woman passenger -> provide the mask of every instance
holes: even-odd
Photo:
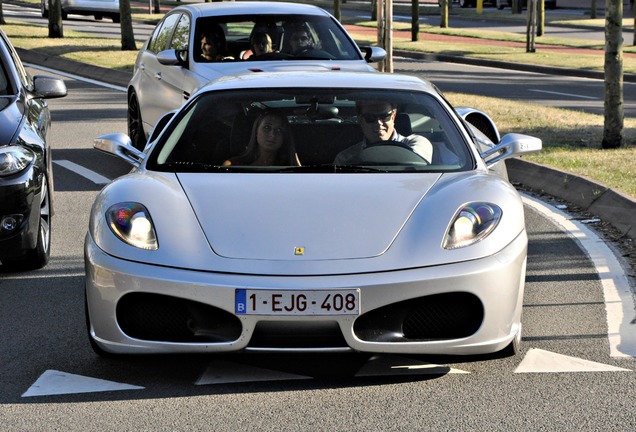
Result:
[[[249,143],[245,152],[224,162],[223,166],[238,165],[265,166],[300,166],[293,141],[290,126],[286,117],[277,113],[265,111],[264,113],[260,114],[254,123]]]

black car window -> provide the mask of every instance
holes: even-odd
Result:
[[[31,76],[24,67],[17,53],[7,38],[2,34],[2,40],[7,49],[10,57],[8,60],[12,63],[14,68],[17,72],[20,83],[12,83],[9,73],[6,69],[7,66],[3,64],[2,67],[5,68],[2,72],[4,76],[4,80],[6,84],[4,87],[6,94],[14,94],[18,92],[18,88],[13,88],[14,84],[16,86],[20,85],[29,90],[32,90],[32,80]]]
[[[148,50],[154,53],[157,53],[166,49],[170,40],[181,15],[182,14],[171,14],[166,16],[160,25],[156,29],[150,39],[148,46]]]
[[[252,89],[243,91],[209,92],[201,95],[194,101],[168,125],[149,159],[148,169],[175,172],[318,172],[341,173],[396,172],[450,172],[471,169],[473,160],[459,126],[450,114],[451,108],[444,105],[442,101],[426,93],[376,90],[312,89]],[[367,145],[362,127],[382,122],[384,118],[394,123],[395,134],[388,140]],[[271,163],[266,166],[254,166],[264,160],[258,158],[269,144],[258,142],[258,131],[267,136],[280,136],[276,151],[271,153]],[[376,110],[371,113],[360,111],[361,105],[370,103],[391,104],[386,113]]]
[[[6,95],[10,94],[10,90],[9,83],[7,79],[7,75],[3,64],[0,63],[0,95]]]

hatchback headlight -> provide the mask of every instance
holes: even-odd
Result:
[[[445,237],[443,245],[444,249],[455,249],[471,245],[485,238],[495,229],[501,218],[502,214],[502,210],[497,206],[493,204],[481,202],[477,202],[468,204],[461,208],[456,214]]]
[[[29,150],[28,149],[16,146],[7,146],[9,147],[0,148],[0,176],[9,176],[18,173],[28,167],[35,157],[34,153]]]
[[[158,250],[158,244],[153,222],[147,209],[142,204],[131,202],[125,202],[116,204],[110,207],[106,214],[108,225],[114,234],[123,241],[130,245],[141,249],[150,250]]]

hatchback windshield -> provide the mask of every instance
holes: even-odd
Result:
[[[201,47],[195,45],[194,60],[200,62],[238,60],[283,60],[292,58],[298,59],[347,60],[360,60],[361,56],[354,43],[337,23],[329,17],[312,15],[274,15],[257,14],[247,15],[198,18],[196,25],[197,41],[201,41]],[[214,45],[213,50],[220,56],[211,58],[206,55],[206,43]]]
[[[452,118],[437,99],[424,93],[369,90],[325,89],[251,89],[242,91],[222,91],[203,93],[178,115],[162,135],[148,162],[148,169],[175,172],[399,172],[443,172],[471,169],[473,162],[465,141]]]

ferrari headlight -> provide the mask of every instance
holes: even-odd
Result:
[[[497,206],[493,204],[480,202],[471,203],[461,208],[456,214],[445,237],[443,245],[444,249],[455,249],[471,245],[481,240],[489,235],[495,228],[501,219],[502,213],[501,209]]]
[[[147,250],[158,250],[158,244],[152,220],[147,209],[142,204],[131,202],[125,202],[116,204],[110,207],[106,214],[108,225],[114,234],[123,241],[128,244],[135,247]]]
[[[0,148],[0,176],[7,176],[15,174],[25,169],[33,160],[35,156],[31,151],[25,148],[14,146],[9,146],[4,148]]]

